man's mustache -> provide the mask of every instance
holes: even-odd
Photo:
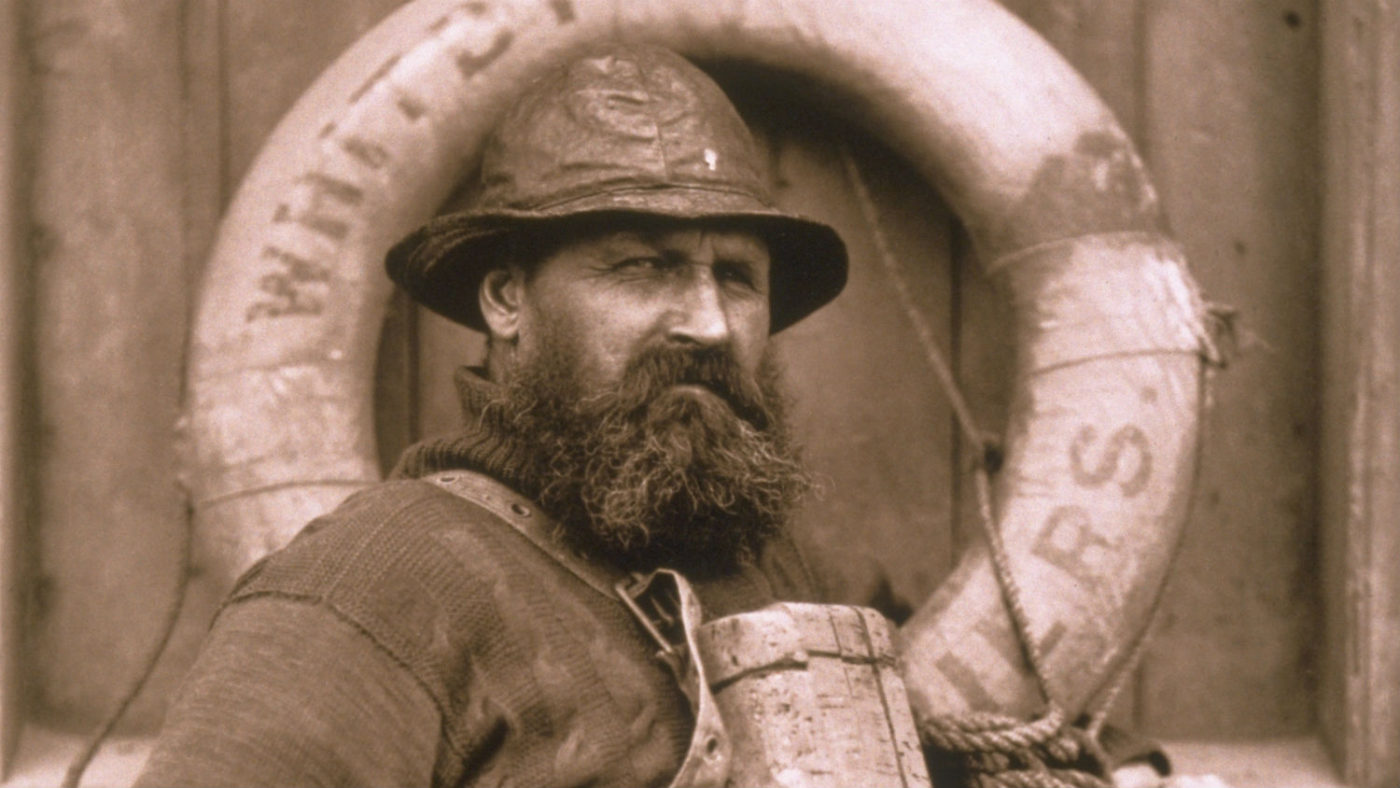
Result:
[[[617,393],[618,398],[632,408],[643,409],[673,386],[682,385],[702,386],[720,397],[738,417],[761,430],[769,427],[770,417],[758,379],[743,369],[727,346],[700,347],[659,346],[644,351],[630,362],[624,372]]]

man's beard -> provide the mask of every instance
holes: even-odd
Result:
[[[616,387],[600,393],[585,393],[567,338],[550,337],[536,361],[518,367],[500,396],[482,416],[524,446],[528,460],[518,482],[561,522],[566,536],[585,550],[602,550],[627,569],[644,570],[664,565],[697,575],[729,571],[761,553],[764,543],[781,531],[810,483],[787,429],[776,363],[766,354],[756,377],[743,372],[727,348],[657,347],[634,358]],[[684,384],[699,386],[709,393],[675,389]]]

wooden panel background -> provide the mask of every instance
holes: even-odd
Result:
[[[1343,0],[1330,5],[1323,26],[1324,143],[1327,154],[1323,218],[1325,271],[1323,295],[1324,381],[1323,486],[1324,650],[1319,714],[1325,739],[1339,755],[1347,781],[1379,788],[1400,785],[1400,572],[1400,385],[1400,201],[1400,7],[1372,0]]]
[[[130,680],[171,596],[186,522],[171,434],[180,399],[182,343],[198,275],[219,213],[277,119],[333,57],[398,3],[393,0],[160,0],[139,4],[30,0],[25,32],[34,93],[31,261],[37,279],[38,559],[29,608],[31,715],[60,726],[89,725]],[[1049,38],[1105,96],[1142,147],[1197,275],[1211,298],[1240,308],[1243,352],[1218,384],[1197,505],[1154,643],[1119,714],[1159,735],[1202,737],[1301,733],[1313,727],[1318,595],[1315,557],[1318,335],[1316,290],[1316,0],[1217,3],[1204,0],[1007,0],[1007,5]],[[840,596],[883,599],[892,609],[917,604],[935,587],[973,532],[962,492],[970,459],[959,453],[948,408],[874,255],[871,231],[839,163],[847,146],[864,172],[908,286],[960,374],[984,425],[997,430],[1005,417],[1010,350],[1006,308],[967,250],[965,238],[941,202],[894,154],[808,103],[743,87],[739,95],[771,152],[784,205],[833,222],[849,241],[854,259],[851,287],[835,305],[781,337],[800,430],[828,491],[802,518],[802,536]],[[390,311],[380,357],[378,431],[386,464],[409,440],[450,429],[456,418],[450,370],[479,357],[479,339],[399,300]],[[132,716],[133,727],[151,727],[196,645],[218,590],[197,575],[175,643]]]
[[[26,293],[21,260],[23,213],[21,191],[23,115],[24,64],[20,42],[21,18],[18,4],[0,1],[0,314],[9,318],[0,318],[0,764],[8,763],[16,749],[23,725],[20,694],[23,671],[21,596],[24,581],[22,556],[24,551],[24,454],[22,437],[23,367]]]
[[[59,0],[28,4],[27,32],[31,69],[32,192],[29,196],[29,261],[35,279],[36,491],[35,538],[38,556],[29,604],[28,652],[33,712],[42,718],[89,721],[91,709],[108,707],[157,633],[177,572],[176,550],[186,521],[170,434],[179,409],[182,347],[191,288],[182,228],[183,184],[181,33],[179,3],[168,0],[118,5]]]
[[[1304,729],[1313,719],[1318,599],[1316,560],[1316,472],[1319,377],[1317,310],[1317,31],[1315,7],[1301,2],[1218,3],[1201,0],[1174,0],[1147,5],[1141,39],[1152,43],[1143,58],[1144,145],[1170,216],[1205,293],[1240,310],[1242,353],[1215,389],[1217,405],[1208,426],[1204,468],[1190,530],[1155,648],[1145,661],[1139,689],[1141,712],[1162,734],[1181,736],[1277,734]]]

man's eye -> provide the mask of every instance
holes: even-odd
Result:
[[[641,256],[623,259],[614,265],[614,270],[623,271],[657,271],[673,267],[663,258],[655,256]]]
[[[749,287],[753,287],[755,283],[753,274],[747,267],[739,265],[716,265],[715,274],[717,280]]]

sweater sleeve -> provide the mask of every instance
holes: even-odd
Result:
[[[354,626],[324,606],[284,597],[262,596],[231,605],[221,615],[167,716],[161,735],[136,785],[141,786],[375,786],[430,785],[439,748],[441,716],[431,697],[408,671]]]

